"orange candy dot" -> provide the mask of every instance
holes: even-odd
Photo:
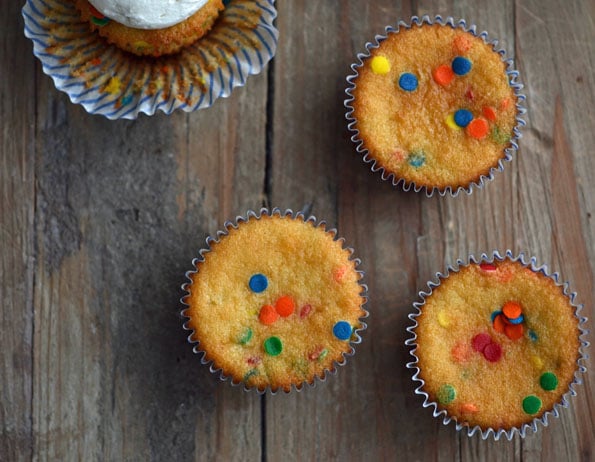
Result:
[[[471,351],[465,343],[461,342],[457,342],[453,347],[451,351],[451,355],[455,361],[455,362],[459,363],[463,363],[469,360],[471,355]]]
[[[461,53],[465,53],[471,48],[472,44],[470,40],[466,37],[462,35],[456,36],[453,42],[453,47],[456,52]]]
[[[260,310],[259,317],[260,322],[265,325],[271,325],[275,323],[278,319],[279,315],[273,306],[269,305],[263,305]]]
[[[284,317],[288,317],[294,312],[295,306],[294,302],[292,298],[288,296],[281,296],[276,302],[275,307],[276,311],[280,316]]]
[[[461,405],[461,409],[462,413],[466,413],[470,414],[478,412],[478,408],[475,404],[471,403],[465,403]]]
[[[494,330],[499,333],[504,333],[505,331],[506,324],[504,323],[503,316],[500,314],[494,318],[493,325]]]
[[[336,282],[341,282],[343,278],[347,271],[347,267],[343,266],[341,267],[335,268],[333,271],[333,277]]]
[[[488,134],[489,128],[488,122],[482,118],[475,118],[467,125],[466,130],[467,134],[472,137],[478,139],[482,139]]]
[[[451,82],[454,77],[454,73],[450,65],[441,65],[433,70],[432,75],[434,79],[439,85],[446,86]]]
[[[502,311],[507,318],[511,319],[515,319],[519,317],[522,313],[521,305],[517,302],[511,301],[505,303],[502,309]]]
[[[508,98],[506,98],[502,100],[500,104],[501,109],[503,109],[503,110],[508,108],[510,104],[510,99]]]
[[[488,120],[493,122],[496,121],[497,116],[496,111],[493,107],[489,106],[487,106],[483,108],[483,114]]]
[[[506,325],[504,329],[504,332],[506,336],[510,339],[514,341],[519,339],[523,336],[524,330],[524,329],[522,324],[519,324],[515,325]]]

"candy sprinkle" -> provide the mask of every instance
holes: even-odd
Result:
[[[521,306],[518,302],[512,301],[510,301],[505,303],[502,309],[503,314],[510,320],[511,319],[515,319],[522,315],[522,310]]]
[[[458,130],[462,129],[455,123],[454,118],[454,114],[450,113],[450,115],[449,113],[445,119],[445,122],[448,127],[452,129]]]
[[[295,305],[293,299],[289,296],[282,296],[277,300],[275,304],[275,308],[278,314],[282,317],[287,317],[294,313]]]
[[[481,270],[482,270],[486,272],[493,272],[497,271],[497,266],[491,263],[481,263],[479,266]]]
[[[460,127],[464,128],[468,126],[473,119],[473,115],[469,110],[463,109],[458,109],[454,114],[454,120],[456,124]]]
[[[280,354],[283,350],[283,346],[281,340],[277,337],[273,336],[266,339],[264,343],[264,349],[267,354],[271,356],[276,356]]]
[[[299,316],[302,319],[308,316],[312,309],[311,305],[310,304],[306,304],[301,308]]]
[[[412,152],[408,157],[408,163],[413,167],[418,168],[422,166],[425,162],[425,155],[423,151],[415,151],[417,152]]]
[[[465,403],[461,405],[461,411],[462,413],[471,414],[478,412],[478,408],[475,404],[471,403]]]
[[[485,106],[482,111],[485,118],[492,122],[496,121],[497,116],[496,111],[493,107],[489,106]]]
[[[344,321],[339,321],[334,325],[333,329],[333,333],[335,337],[341,340],[345,341],[350,339],[352,332],[352,327],[348,322]]]
[[[249,286],[252,291],[256,293],[260,293],[267,289],[268,285],[268,280],[266,276],[262,274],[259,273],[252,275],[249,281]]]
[[[239,342],[242,346],[248,343],[251,339],[253,335],[253,330],[249,327],[247,327],[242,333],[238,339],[238,344]]]
[[[442,65],[433,70],[432,75],[435,82],[442,86],[447,86],[451,82],[454,77],[454,73],[450,66],[446,65]]]
[[[469,73],[472,67],[472,64],[470,60],[462,56],[458,56],[453,59],[452,64],[452,70],[455,74],[459,76],[463,76]]]
[[[273,324],[277,321],[279,317],[278,313],[274,307],[270,305],[262,305],[259,315],[259,319],[262,324],[269,326]]]
[[[497,343],[491,343],[485,347],[483,351],[483,354],[486,360],[490,362],[496,362],[500,360],[502,355],[502,350],[501,346]]]
[[[530,415],[536,414],[540,409],[542,404],[541,400],[537,397],[533,395],[529,395],[523,399],[522,405],[524,412]]]
[[[550,372],[546,372],[541,375],[540,380],[540,384],[543,389],[547,391],[552,391],[556,389],[558,385],[558,381],[557,377],[554,373]]]
[[[410,73],[402,73],[399,79],[399,85],[402,90],[406,91],[411,92],[416,90],[418,86],[418,79],[414,74]]]
[[[456,390],[452,385],[448,384],[444,384],[439,389],[437,394],[437,398],[440,404],[448,404],[452,402],[456,397]]]
[[[390,72],[391,67],[390,63],[386,57],[382,56],[375,56],[371,61],[370,65],[372,70],[375,74],[384,75]]]
[[[484,333],[480,333],[480,334],[475,335],[472,339],[471,343],[474,350],[478,352],[483,352],[486,347],[492,343],[492,340],[489,334]]]
[[[483,118],[477,118],[472,120],[466,128],[466,131],[468,135],[476,139],[482,139],[488,134],[489,130],[489,125],[487,121]]]

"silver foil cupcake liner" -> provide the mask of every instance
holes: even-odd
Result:
[[[350,66],[353,73],[346,78],[348,86],[345,91],[347,97],[344,102],[348,124],[348,130],[352,134],[351,139],[356,146],[356,151],[363,156],[363,161],[370,166],[371,172],[380,172],[382,180],[389,181],[395,186],[400,186],[405,191],[412,190],[416,192],[424,190],[427,197],[431,197],[436,193],[441,196],[450,195],[455,198],[461,191],[469,195],[476,189],[482,189],[487,182],[493,180],[495,172],[504,171],[504,162],[511,161],[518,148],[518,141],[522,136],[520,128],[527,124],[522,117],[526,112],[524,103],[526,99],[525,95],[520,93],[523,87],[519,79],[519,72],[514,69],[513,59],[505,59],[506,50],[499,48],[497,39],[489,40],[487,31],[477,32],[476,24],[468,26],[466,21],[461,19],[457,21],[452,17],[442,18],[439,14],[432,19],[427,14],[421,17],[413,16],[410,22],[399,21],[396,27],[386,26],[384,34],[375,36],[374,41],[365,43],[365,51],[357,54],[357,62]],[[354,100],[353,92],[356,87],[355,81],[359,75],[359,69],[364,65],[364,61],[371,56],[371,50],[379,48],[381,42],[388,38],[389,34],[397,33],[402,29],[409,29],[414,26],[425,25],[437,24],[454,28],[459,28],[480,38],[502,57],[503,62],[507,65],[506,74],[517,98],[516,106],[517,110],[516,121],[509,147],[505,148],[503,157],[498,161],[497,166],[492,167],[487,175],[481,175],[478,181],[472,182],[467,187],[459,186],[454,190],[449,186],[443,189],[436,187],[430,189],[425,186],[420,186],[413,182],[408,182],[403,178],[399,178],[380,165],[370,154],[363,141],[360,137],[360,132],[356,127],[357,121],[354,116],[354,108],[352,104]]]
[[[414,393],[424,398],[422,406],[426,408],[432,408],[434,417],[443,417],[443,425],[448,425],[451,421],[455,422],[457,432],[466,429],[468,437],[479,434],[484,441],[492,435],[494,440],[504,437],[510,441],[517,434],[523,439],[529,431],[534,433],[538,431],[538,425],[548,426],[550,417],[559,417],[561,408],[569,408],[569,398],[577,394],[575,386],[582,383],[581,375],[587,371],[584,364],[589,356],[583,350],[590,345],[586,338],[589,332],[585,327],[587,318],[580,315],[584,305],[575,303],[576,293],[570,291],[569,282],[560,283],[558,272],[550,273],[546,265],[538,265],[535,256],[529,259],[522,253],[516,256],[508,249],[503,256],[496,250],[490,255],[484,253],[478,259],[472,255],[465,261],[459,259],[453,267],[449,265],[444,273],[436,272],[436,280],[428,282],[428,290],[418,292],[421,300],[413,304],[415,311],[407,317],[414,323],[406,329],[412,336],[405,341],[406,347],[411,347],[410,354],[414,359],[405,366],[413,371],[412,379],[417,385]],[[421,313],[426,300],[439,285],[453,273],[457,273],[461,268],[472,264],[491,263],[495,261],[509,260],[515,262],[519,262],[524,266],[553,280],[558,287],[562,288],[564,295],[568,298],[578,322],[579,336],[579,344],[577,366],[572,380],[567,391],[563,394],[560,401],[554,404],[553,408],[544,412],[540,417],[533,419],[531,423],[526,423],[521,426],[508,429],[501,429],[489,428],[484,430],[478,426],[473,427],[457,421],[455,417],[448,415],[447,411],[439,409],[438,404],[430,399],[429,395],[424,390],[425,381],[420,378],[420,370],[416,354],[417,346],[417,335],[415,331],[418,326],[417,318]]]
[[[260,73],[276,52],[278,32],[272,23],[277,15],[273,0],[230,0],[220,14],[213,28],[203,37],[176,54],[156,58],[135,56],[109,43],[96,32],[91,30],[87,22],[82,20],[73,0],[27,0],[22,10],[25,36],[33,40],[33,54],[40,60],[44,73],[51,77],[57,89],[67,94],[71,102],[82,105],[88,113],[102,115],[110,119],[134,119],[141,113],[152,115],[159,110],[167,114],[179,109],[189,112],[210,107],[218,97],[229,97],[234,87],[245,85],[248,75]]]
[[[205,255],[211,251],[211,245],[218,242],[223,238],[228,235],[231,229],[235,229],[252,219],[260,220],[262,216],[275,216],[302,220],[306,223],[312,223],[315,228],[320,228],[333,236],[333,240],[341,243],[341,247],[350,253],[349,261],[354,262],[356,271],[360,277],[360,282],[362,302],[361,307],[365,314],[359,318],[361,326],[354,330],[350,342],[350,351],[343,353],[341,361],[334,361],[331,369],[325,370],[322,376],[315,375],[311,383],[306,381],[299,384],[292,384],[290,390],[279,388],[274,390],[269,386],[262,390],[255,387],[248,386],[242,381],[234,381],[232,376],[227,374],[211,360],[206,359],[206,352],[200,348],[200,340],[193,339],[195,332],[187,325],[190,318],[187,314],[187,307],[181,311],[181,316],[186,319],[183,325],[184,330],[189,331],[188,342],[193,345],[193,353],[200,355],[200,362],[209,367],[210,372],[218,376],[221,381],[228,382],[233,386],[243,386],[244,391],[254,390],[261,395],[266,393],[274,395],[281,391],[285,393],[304,390],[305,386],[309,388],[315,388],[318,382],[325,382],[328,375],[335,375],[339,366],[343,366],[347,363],[347,359],[355,354],[354,345],[361,343],[361,333],[367,328],[367,324],[361,320],[369,317],[369,312],[364,308],[367,301],[367,286],[361,282],[364,276],[364,271],[357,269],[362,260],[353,257],[354,249],[345,245],[345,239],[337,237],[337,232],[336,228],[326,229],[326,222],[317,220],[313,215],[307,216],[302,212],[294,212],[290,209],[284,210],[277,208],[270,209],[262,208],[257,212],[250,209],[245,216],[238,216],[232,221],[226,221],[222,230],[217,231],[215,235],[206,238],[206,247],[198,251],[199,257],[193,259],[192,264],[194,269],[184,273],[187,280],[181,287],[185,294],[180,300],[181,304],[188,307],[187,298],[191,294],[192,275],[199,273],[199,266],[204,260]]]

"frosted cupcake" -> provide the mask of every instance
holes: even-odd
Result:
[[[246,389],[290,391],[292,387],[300,390],[304,384],[313,384],[316,378],[322,379],[338,365],[345,363],[345,357],[353,353],[353,344],[360,341],[359,332],[366,327],[361,319],[368,314],[363,308],[365,287],[359,282],[363,274],[356,269],[358,261],[351,258],[352,249],[344,248],[342,240],[337,240],[334,230],[328,231],[312,217],[306,220],[300,215],[262,210],[260,216],[250,212],[247,218],[239,218],[236,224],[227,223],[225,233],[218,233],[218,239],[208,239],[209,249],[201,252],[201,259],[194,261],[196,270],[187,274],[190,282],[183,287],[189,293],[182,301],[189,307],[182,313],[189,319],[184,327],[193,331],[188,340],[198,343],[194,351],[204,354],[203,363],[211,364],[211,371],[221,371],[221,378],[230,378],[233,384],[243,383]]]
[[[91,28],[120,48],[138,55],[158,56],[175,53],[199,39],[211,29],[224,6],[222,0],[177,0],[173,2],[158,0],[76,0],[77,7],[81,12],[83,19],[89,21]]]
[[[439,275],[440,283],[430,284],[431,292],[422,294],[423,302],[416,304],[418,311],[409,317],[416,323],[408,329],[414,336],[407,343],[415,348],[410,352],[416,359],[407,366],[416,371],[414,378],[420,385],[416,392],[425,396],[424,407],[433,406],[435,416],[444,415],[444,423],[455,420],[459,430],[467,426],[469,435],[479,431],[485,439],[492,432],[496,439],[503,435],[510,439],[516,432],[524,436],[528,428],[536,431],[538,421],[547,426],[549,414],[558,415],[558,407],[568,405],[567,396],[574,393],[573,386],[579,382],[577,373],[584,372],[582,347],[588,344],[580,338],[585,332],[581,326],[586,320],[578,315],[581,308],[573,304],[574,294],[569,294],[567,285],[557,284],[557,274],[550,276],[545,267],[537,267],[534,260],[528,263],[508,252],[504,259],[497,254],[490,260],[486,258],[450,270],[446,275]]]
[[[417,191],[424,188],[429,196],[434,192],[455,194],[460,190],[471,191],[471,185],[480,185],[496,171],[502,168],[502,161],[510,159],[519,135],[517,127],[523,123],[519,117],[524,110],[519,106],[524,97],[517,92],[522,87],[516,82],[517,72],[511,70],[512,61],[503,61],[504,52],[495,49],[495,42],[487,42],[486,33],[478,35],[462,21],[455,24],[452,17],[444,21],[438,16],[434,22],[425,16],[422,20],[414,17],[411,26],[401,22],[396,29],[387,28],[386,35],[366,45],[367,52],[359,55],[359,62],[351,67],[356,73],[348,77],[347,119],[358,149],[374,171],[380,170],[384,179],[392,178],[394,184],[402,183],[406,190],[412,187]]]
[[[234,87],[244,85],[249,74],[259,74],[275,53],[278,33],[273,24],[276,13],[273,1],[232,0],[223,7],[223,0],[177,0],[175,5],[165,0],[144,0],[140,2],[129,0],[28,0],[23,9],[26,36],[32,39],[35,55],[40,59],[45,73],[52,77],[57,88],[67,93],[72,102],[80,104],[90,113],[103,115],[111,119],[134,118],[140,113],[154,114],[158,109],[168,114],[177,109],[188,112],[211,106],[217,98],[229,96]]]

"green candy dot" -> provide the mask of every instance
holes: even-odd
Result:
[[[247,382],[250,378],[259,374],[259,371],[256,369],[251,369],[244,375],[243,380],[245,382]]]
[[[536,414],[540,409],[542,404],[541,400],[537,397],[533,395],[529,395],[523,399],[522,405],[524,412],[530,415]]]
[[[248,327],[242,333],[238,339],[238,344],[239,342],[242,346],[248,343],[251,339],[253,335],[253,333],[252,329]]]
[[[327,349],[323,349],[317,359],[319,362],[323,360],[328,354],[328,350]]]
[[[272,356],[276,356],[280,354],[283,350],[283,346],[281,340],[277,337],[273,336],[266,339],[264,343],[264,348],[266,353]]]
[[[551,391],[556,389],[558,385],[558,380],[555,374],[554,374],[550,372],[546,372],[541,375],[540,380],[540,384],[543,389],[547,391]]]
[[[455,399],[456,395],[456,390],[451,384],[446,384],[441,386],[438,392],[437,397],[440,404],[449,404]]]

